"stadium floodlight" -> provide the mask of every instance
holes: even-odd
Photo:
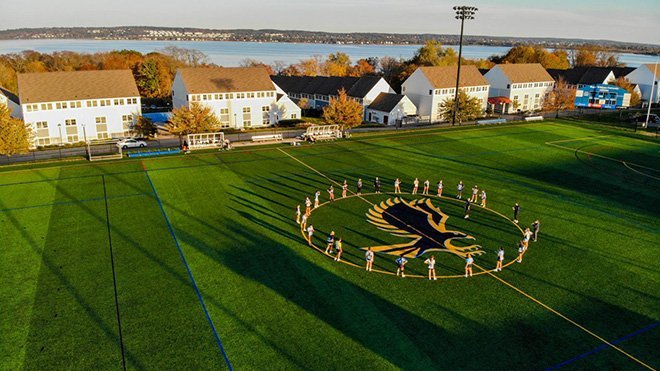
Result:
[[[464,24],[465,20],[471,20],[475,19],[475,15],[478,8],[470,6],[454,6],[453,9],[456,13],[455,18],[461,21],[461,25],[459,41],[459,48],[458,61],[456,82],[455,95],[454,100],[455,105],[452,116],[452,125],[455,125],[456,120],[457,112],[459,108],[459,102],[458,98],[460,77],[461,65],[462,51],[462,47],[464,28]]]

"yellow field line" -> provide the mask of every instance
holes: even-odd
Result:
[[[623,160],[623,165],[630,170],[643,176],[649,177],[653,179],[660,180],[660,177],[653,176],[639,171],[630,167],[628,163],[624,161]]]
[[[583,331],[607,345],[618,351],[622,354],[646,368],[651,370],[655,370],[654,368],[635,357],[583,326],[556,310],[515,286],[475,263],[475,266],[500,282],[511,288],[539,305],[545,309],[556,315],[577,327]],[[309,165],[283,150],[278,148],[283,153],[287,156],[323,177],[338,185],[340,184],[327,176],[318,170]],[[356,196],[365,201],[373,206],[374,204],[360,196]]]

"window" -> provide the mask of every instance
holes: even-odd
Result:
[[[225,99],[233,99],[233,93],[226,93],[225,95]]]
[[[237,93],[236,96],[237,99],[244,99],[245,97],[245,93]]]
[[[76,126],[76,119],[66,119],[65,122],[65,126]]]
[[[297,114],[291,114],[291,119],[297,119]]]
[[[259,98],[263,98],[265,96],[265,92],[257,92],[257,97]]]
[[[38,138],[37,141],[37,145],[39,146],[43,146],[50,145],[50,138]]]
[[[270,97],[274,97],[275,95],[276,94],[272,91],[271,91],[267,93],[267,96]]]
[[[506,88],[509,89],[511,88],[511,84],[507,84]]]
[[[70,102],[70,108],[81,108],[82,106],[82,102],[78,101],[73,101],[75,102]]]
[[[221,127],[226,128],[230,126],[230,122],[229,109],[227,108],[221,108],[220,111],[220,115],[219,119]]]
[[[190,98],[191,101],[196,102],[200,101],[200,95],[191,95]]]
[[[29,104],[27,105],[26,106],[26,111],[29,112],[34,112],[38,111],[38,104]]]
[[[108,99],[106,100],[100,100],[100,106],[109,106],[111,105],[111,101]]]
[[[96,124],[106,124],[106,117],[96,117],[95,120]]]
[[[124,99],[114,99],[114,105],[116,106],[120,105],[124,105]]]
[[[129,130],[130,130],[133,123],[133,115],[129,115],[131,114],[127,115],[122,115],[122,123],[124,131]]]
[[[433,95],[433,90],[429,90],[429,95]]]
[[[42,103],[41,106],[41,110],[43,111],[48,110],[52,110],[53,108],[53,107],[52,103]]]
[[[57,103],[56,104],[56,109],[67,109],[68,105],[67,107],[67,102],[59,102]]]
[[[78,135],[67,135],[67,142],[71,143],[75,143],[79,142],[79,138]]]
[[[270,123],[270,107],[268,106],[262,106],[262,124],[265,125],[269,125]]]
[[[251,125],[251,108],[249,107],[243,107],[242,111],[243,113],[243,125],[246,127],[250,127]]]
[[[45,121],[40,121],[35,123],[37,129],[47,129],[48,127],[48,123]]]
[[[86,102],[86,106],[89,107],[97,107],[98,103],[96,100],[90,100]]]
[[[106,130],[106,132],[97,131],[97,139],[108,139],[109,137],[109,136]]]
[[[250,98],[255,98],[255,93],[253,92],[249,92],[248,94],[247,92],[247,97]]]
[[[214,99],[217,100],[222,100],[223,98],[223,94],[214,94]]]

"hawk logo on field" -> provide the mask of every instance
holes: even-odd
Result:
[[[412,241],[406,243],[372,247],[372,251],[395,255],[402,255],[411,258],[419,257],[428,251],[435,251],[448,252],[463,256],[469,253],[476,255],[484,254],[479,245],[459,246],[452,245],[454,240],[475,240],[475,238],[462,232],[447,230],[445,226],[448,216],[432,204],[429,198],[410,201],[406,201],[399,198],[395,198],[384,201],[370,209],[367,214],[368,221],[382,230],[390,233],[395,236],[412,239]]]

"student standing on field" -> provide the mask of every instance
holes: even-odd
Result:
[[[401,193],[400,186],[401,182],[399,178],[396,178],[394,182],[394,192],[395,194],[399,194]]]
[[[308,214],[303,214],[301,220],[301,227],[304,231],[306,229],[308,217]]]
[[[466,257],[465,273],[465,277],[472,277],[473,273],[473,268],[472,268],[474,261],[474,260],[471,255],[471,254],[468,253]]]
[[[306,210],[305,214],[308,215],[311,213],[311,208],[312,204],[310,199],[308,198],[310,197],[306,197],[305,203],[306,209]]]
[[[436,263],[435,259],[433,255],[431,255],[431,257],[425,260],[425,264],[427,264],[428,268],[428,276],[429,280],[437,280],[435,268],[435,263]]]
[[[464,185],[462,181],[459,181],[458,185],[457,186],[457,194],[456,198],[461,199],[462,199],[462,192],[464,188]]]
[[[517,260],[518,263],[521,263],[523,258],[524,252],[525,254],[525,249],[524,245],[522,241],[520,241],[518,245],[518,250],[519,254]]]
[[[359,178],[357,182],[357,195],[361,195],[362,191],[363,183],[361,178]]]
[[[465,212],[464,219],[469,219],[471,207],[471,203],[470,199],[466,199],[464,209]]]
[[[347,196],[348,187],[347,180],[344,180],[342,187],[342,198],[346,198]]]
[[[429,193],[430,183],[428,179],[424,182],[423,196],[424,195],[428,195]]]
[[[502,268],[504,257],[504,249],[501,247],[499,247],[497,253],[497,262],[495,270],[497,272],[502,270]]]
[[[413,195],[417,194],[419,183],[419,182],[418,178],[415,178],[413,184],[413,188],[412,193]]]
[[[379,178],[380,177],[376,177],[374,183],[375,193],[381,193],[381,182]]]
[[[374,253],[371,249],[371,247],[369,247],[365,253],[366,266],[365,267],[366,271],[372,271],[372,269],[373,263],[375,258]]]
[[[296,223],[299,224],[301,223],[301,210],[300,205],[297,205],[296,210]]]
[[[308,242],[309,246],[313,246],[312,244],[312,240],[314,232],[314,228],[313,225],[310,224],[308,228],[307,226],[308,240]]]
[[[538,233],[540,229],[540,222],[538,219],[534,221],[531,226],[532,226],[533,230],[533,238],[534,242],[536,242],[538,238]]]
[[[318,208],[320,203],[320,196],[321,192],[317,190],[315,193],[314,198],[314,208]]]
[[[518,203],[515,203],[515,204],[512,209],[513,209],[514,223],[518,224],[518,217],[520,209],[520,207]]]
[[[343,251],[342,240],[340,236],[335,242],[335,249],[337,253],[336,254],[335,261],[341,261],[341,256]]]
[[[330,234],[327,238],[327,242],[325,252],[327,254],[332,254],[333,252],[332,248],[333,248],[335,240],[335,232],[333,231],[332,230]]]
[[[329,195],[329,200],[331,201],[335,201],[334,190],[334,188],[332,184],[331,184],[327,191]]]
[[[523,243],[525,250],[528,248],[530,239],[531,239],[532,233],[529,228],[526,228],[523,234]]]
[[[481,195],[481,207],[486,208],[486,202],[487,198],[486,191],[484,190],[482,190]]]
[[[475,184],[473,188],[472,186],[472,197],[470,197],[470,202],[477,202],[477,197],[479,194],[479,187]]]
[[[397,276],[399,276],[399,275],[403,278],[405,278],[405,272],[404,274],[405,266],[408,262],[407,260],[404,256],[404,254],[402,254],[396,259],[397,267],[398,265],[397,272]]]
[[[442,196],[443,188],[443,180],[439,180],[438,185],[437,192],[437,196],[440,197]]]

